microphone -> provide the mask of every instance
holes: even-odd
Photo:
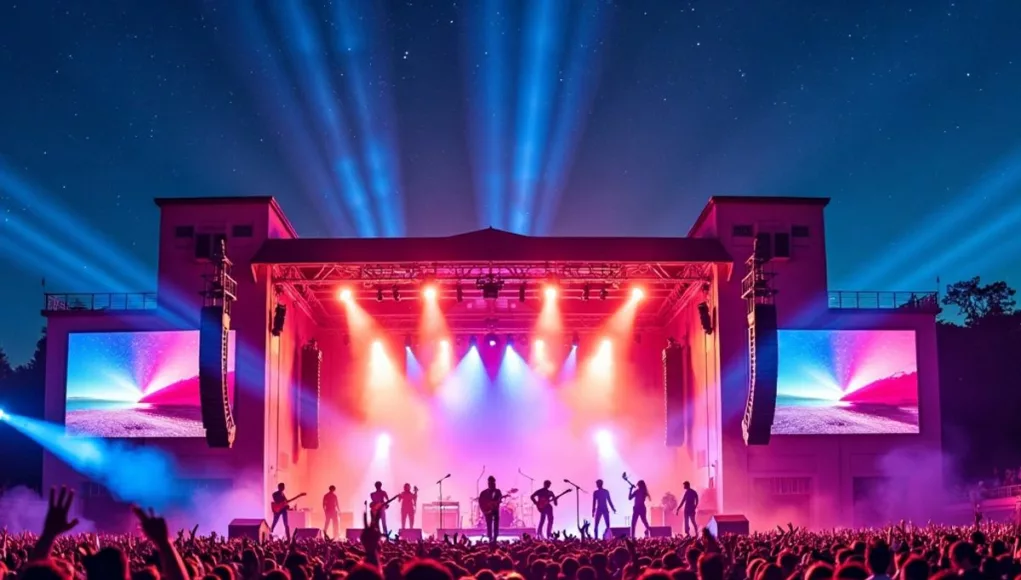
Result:
[[[447,474],[439,480],[437,481],[437,485],[442,482],[442,481],[451,477],[451,474],[449,473]]]

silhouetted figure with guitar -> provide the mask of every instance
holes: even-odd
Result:
[[[277,487],[277,491],[272,494],[271,509],[273,516],[272,524],[270,530],[270,534],[272,534],[278,521],[282,520],[286,536],[290,538],[290,531],[288,519],[289,504],[307,494],[301,493],[291,498],[287,498],[284,492],[285,488],[285,483],[279,483]]]
[[[489,476],[487,482],[487,488],[480,493],[478,501],[479,508],[485,519],[487,531],[487,535],[491,543],[496,543],[499,533],[499,513],[503,498],[502,492],[496,486],[496,482],[495,477]]]
[[[387,492],[382,489],[382,483],[378,481],[374,483],[375,490],[370,493],[370,513],[374,521],[378,521],[378,525],[384,536],[389,536],[386,518],[386,510],[389,504],[401,496],[395,496],[394,498],[390,498]]]
[[[631,482],[628,478],[626,472],[623,475],[624,481],[630,485],[629,499],[633,501],[633,509],[631,523],[631,534],[632,538],[636,537],[636,532],[637,524],[639,520],[644,524],[646,531],[646,535],[649,535],[650,527],[647,518],[647,510],[646,503],[649,499],[650,495],[644,480],[639,480],[636,484]]]
[[[402,491],[396,496],[400,500],[401,508],[401,530],[414,528],[415,513],[417,506],[417,499],[418,489],[416,485],[412,490],[412,485],[405,483]]]
[[[599,529],[600,521],[605,521],[605,529],[609,530],[610,526],[609,511],[617,512],[611,498],[609,491],[605,489],[603,480],[600,479],[596,481],[596,490],[592,493],[593,501],[592,512],[594,520],[594,538],[599,540]]]
[[[696,491],[691,488],[690,482],[686,481],[682,483],[684,491],[680,504],[674,514],[680,513],[682,507],[684,510],[684,526],[685,534],[689,536],[693,530],[697,534],[699,529],[695,519],[697,509],[699,502],[699,497]]]
[[[531,500],[536,507],[540,514],[540,518],[537,529],[537,537],[549,539],[552,537],[552,531],[554,520],[554,514],[553,509],[558,503],[559,498],[573,490],[568,489],[557,496],[551,489],[552,481],[545,480],[542,488],[534,492],[531,496]],[[545,535],[543,533],[544,523],[546,528]]]
[[[329,536],[332,524],[332,537],[337,537],[339,534],[339,502],[335,492],[337,487],[331,485],[327,494],[324,495],[323,500],[324,519],[325,521],[323,531],[324,535]]]

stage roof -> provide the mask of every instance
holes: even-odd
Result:
[[[581,237],[531,237],[490,228],[447,237],[409,238],[337,238],[325,239],[307,238],[266,240],[250,262],[254,265],[352,264],[371,263],[446,262],[450,263],[507,262],[680,263],[731,263],[732,258],[718,240],[693,238]]]

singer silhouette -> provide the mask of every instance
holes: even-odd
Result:
[[[599,528],[601,520],[605,522],[605,529],[609,531],[610,525],[610,520],[609,511],[617,512],[611,498],[609,491],[605,489],[603,480],[600,479],[596,481],[596,489],[592,495],[593,499],[592,510],[594,521],[594,538],[599,540]]]

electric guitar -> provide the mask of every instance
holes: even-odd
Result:
[[[396,495],[385,501],[373,502],[368,505],[370,515],[374,517],[378,517],[389,505],[398,499],[401,495]]]
[[[274,515],[278,514],[284,511],[288,506],[291,503],[302,497],[306,496],[306,493],[303,492],[289,499],[284,499],[283,501],[275,502],[271,502],[271,510]]]
[[[511,499],[513,495],[519,491],[517,488],[512,488],[497,501],[489,499],[484,500],[480,498],[479,503],[479,509],[483,514],[490,515],[497,512],[503,503]]]
[[[622,475],[623,480],[628,483],[631,489],[635,489],[636,485],[630,481],[626,472],[625,471]]]
[[[571,488],[557,495],[556,494],[553,498],[541,497],[534,501],[537,509],[542,512],[548,509],[562,497],[573,491]]]

